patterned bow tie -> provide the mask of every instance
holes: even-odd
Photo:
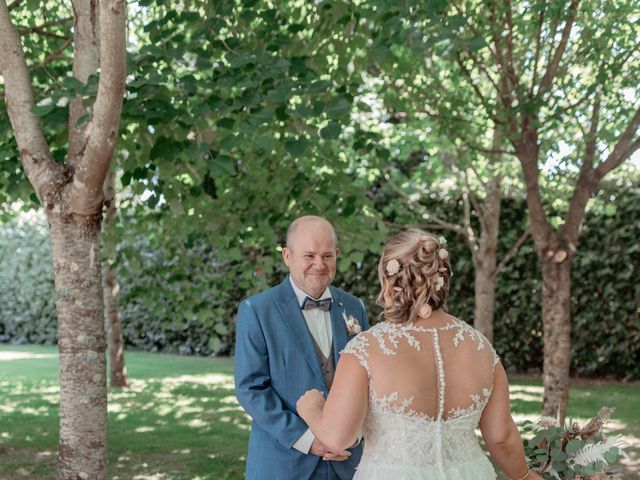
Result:
[[[317,308],[323,311],[329,311],[332,303],[332,298],[326,298],[318,300],[314,300],[307,296],[304,300],[301,308],[304,310],[309,310]]]

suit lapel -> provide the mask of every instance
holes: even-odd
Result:
[[[343,315],[346,310],[346,306],[344,305],[344,301],[338,291],[332,287],[330,287],[333,303],[331,307],[330,313],[332,329],[332,338],[333,352],[335,364],[337,367],[339,356],[339,352],[345,347],[348,340],[348,335]]]
[[[277,307],[281,314],[285,323],[290,331],[296,344],[300,350],[305,360],[311,369],[318,378],[323,386],[324,380],[311,334],[309,330],[288,277],[287,277],[281,285],[279,294],[275,302]]]

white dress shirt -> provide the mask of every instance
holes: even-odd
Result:
[[[332,354],[331,350],[332,342],[332,332],[330,312],[317,308],[309,310],[301,310],[310,332],[324,356],[328,358]],[[294,444],[292,447],[303,453],[308,454],[315,437],[309,428]],[[301,308],[304,301],[307,296],[312,297],[296,286],[291,277],[289,278],[298,302]],[[327,298],[331,298],[331,294],[328,286],[321,296],[315,300]]]

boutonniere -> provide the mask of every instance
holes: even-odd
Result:
[[[346,328],[349,335],[354,335],[360,333],[362,329],[357,319],[352,315],[347,315],[346,311],[343,311],[343,316],[345,323]]]

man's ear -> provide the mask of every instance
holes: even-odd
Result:
[[[290,266],[290,259],[291,253],[288,247],[284,247],[282,251],[282,256],[284,261],[287,266]]]
[[[337,246],[336,248],[336,257],[339,255],[340,251],[340,250]]]

